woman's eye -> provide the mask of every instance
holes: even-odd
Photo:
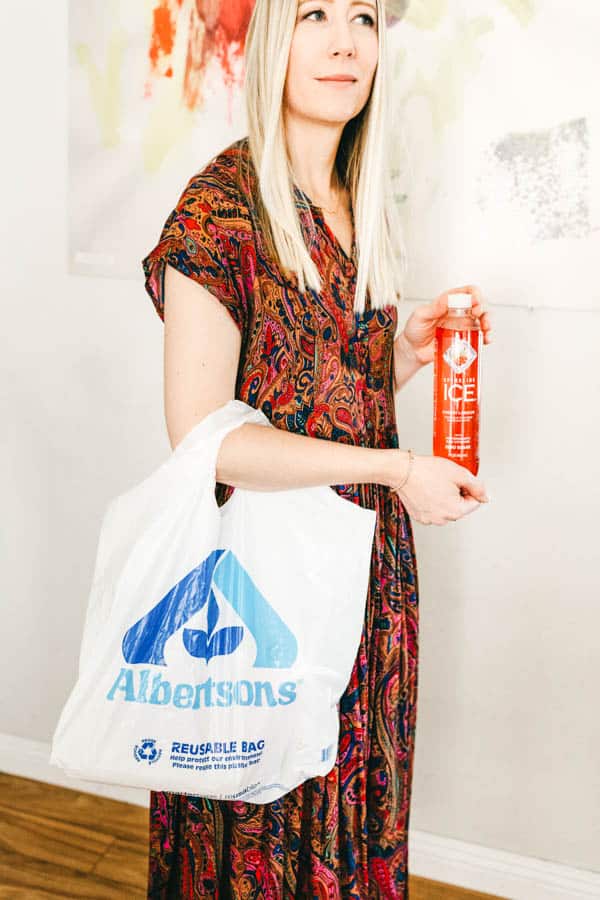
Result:
[[[365,13],[361,13],[355,18],[364,18],[368,20],[368,24],[372,27],[375,25],[375,21],[371,15]],[[308,19],[312,16],[317,14],[324,15],[324,11],[321,9],[316,9],[303,16],[303,19]]]

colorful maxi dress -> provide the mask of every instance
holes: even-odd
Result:
[[[351,677],[339,704],[340,734],[336,763],[328,775],[306,781],[276,801],[263,805],[151,791],[147,898],[237,900],[391,900],[408,897],[407,846],[416,719],[418,646],[418,582],[411,521],[397,494],[381,484],[334,484],[330,486],[347,500],[376,510],[377,515],[364,627]],[[321,209],[295,187],[295,194],[306,242],[323,278],[323,291],[300,294],[295,274],[283,276],[275,260],[267,255],[252,211],[258,183],[246,137],[230,145],[190,180],[165,223],[157,246],[142,260],[146,288],[162,320],[164,312],[163,279],[166,262],[204,286],[225,306],[242,335],[235,396],[264,412],[276,427],[308,436],[373,448],[399,447],[395,415],[392,364],[397,311],[394,305],[356,315],[351,305],[357,269],[325,221]],[[235,488],[217,482],[215,494],[221,506]]]

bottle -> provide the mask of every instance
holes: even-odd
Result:
[[[474,475],[478,474],[479,463],[480,384],[482,333],[479,322],[471,313],[472,299],[469,293],[448,294],[448,314],[436,329],[434,362],[433,455],[447,458],[469,469]]]

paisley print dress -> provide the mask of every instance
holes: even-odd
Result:
[[[411,521],[397,494],[381,484],[334,484],[330,487],[348,500],[377,511],[364,627],[351,677],[339,704],[340,734],[336,763],[327,776],[310,779],[276,801],[264,805],[158,792],[150,792],[148,898],[236,900],[385,900],[408,897],[407,848],[416,718],[418,642],[418,582]],[[204,286],[223,304],[242,334],[235,397],[263,411],[276,427],[309,436],[373,448],[398,448],[393,382],[393,339],[397,322],[397,308],[370,309],[355,315],[352,304],[357,268],[323,218],[322,211],[295,187],[295,195],[307,245],[324,281],[321,292],[299,292],[295,275],[285,276],[265,250],[252,208],[258,187],[246,137],[228,146],[190,180],[166,221],[156,247],[142,260],[146,288],[161,319],[164,313],[163,281],[166,262]],[[215,493],[221,506],[235,488],[217,483]]]

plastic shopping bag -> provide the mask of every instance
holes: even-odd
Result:
[[[256,803],[270,803],[309,778],[327,774],[335,763],[339,733],[338,702],[350,678],[363,627],[376,513],[341,497],[329,486],[273,491],[236,490],[220,509],[215,498],[216,462],[221,441],[229,431],[248,422],[274,427],[263,412],[234,399],[205,417],[179,444],[167,461],[145,480],[110,503],[103,520],[80,652],[78,679],[62,711],[53,738],[50,762],[83,779],[225,800],[246,799]]]

